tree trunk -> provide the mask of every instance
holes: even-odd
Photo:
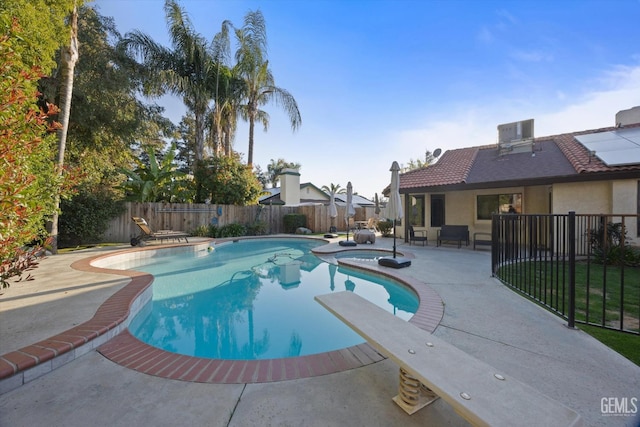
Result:
[[[248,156],[247,165],[252,168],[253,162],[253,156],[254,134],[254,127],[255,121],[254,117],[250,113],[249,118],[249,139]]]
[[[58,143],[57,172],[60,177],[63,173],[64,160],[70,113],[73,89],[74,73],[75,67],[79,57],[78,48],[78,31],[77,20],[78,16],[76,6],[74,5],[70,21],[70,41],[69,46],[62,47],[61,54],[61,71],[60,104],[59,122],[61,123],[61,128],[57,130]],[[50,234],[52,238],[52,252],[57,254],[58,244],[58,228],[60,197],[60,192],[56,193],[55,209],[52,217]]]

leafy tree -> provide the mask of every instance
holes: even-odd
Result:
[[[59,48],[68,42],[68,29],[65,21],[77,1],[73,0],[1,0],[0,5],[0,26],[5,32],[11,27],[11,23],[14,19],[21,29],[18,43],[12,44],[15,54],[14,61],[28,69],[36,65],[43,74],[48,74],[57,67],[55,55]]]
[[[146,152],[149,160],[148,165],[136,158],[138,166],[135,170],[131,170],[123,169],[122,172],[129,178],[122,186],[126,193],[129,200],[140,202],[181,202],[189,198],[189,187],[186,174],[178,170],[174,163],[175,153],[175,146],[172,146],[163,158],[159,162],[156,156],[153,147],[147,147]]]
[[[15,46],[21,39],[21,31],[15,22],[10,28],[4,28],[0,36],[0,73],[3,77],[0,81],[0,165],[0,217],[0,281],[4,287],[8,286],[6,279],[14,275],[21,275],[22,271],[32,265],[30,261],[23,263],[21,259],[31,260],[30,255],[20,248],[24,245],[44,234],[44,221],[54,210],[53,200],[50,195],[54,193],[59,183],[50,157],[54,144],[53,126],[47,124],[47,115],[36,107],[35,81],[40,77],[36,68],[24,69],[24,65],[17,57]],[[55,113],[55,109],[51,106],[50,113]]]
[[[274,78],[271,72],[267,58],[267,43],[266,24],[262,13],[258,10],[245,15],[243,27],[235,30],[238,47],[235,54],[236,64],[234,68],[235,75],[244,82],[242,93],[243,103],[239,110],[242,118],[249,122],[249,142],[247,164],[252,167],[253,161],[254,129],[256,120],[262,123],[265,131],[268,129],[269,115],[259,108],[272,101],[283,108],[288,115],[293,130],[298,129],[302,122],[301,116],[296,102],[293,96],[285,89],[275,86]]]
[[[242,164],[238,155],[228,156],[217,156],[198,163],[196,167],[196,181],[203,183],[196,197],[196,201],[201,202],[208,200],[212,203],[219,204],[246,205],[255,204],[263,193],[262,186],[249,167]]]
[[[402,172],[406,172],[410,170],[418,169],[426,167],[434,163],[437,158],[428,150],[426,150],[425,155],[425,160],[423,161],[419,159],[413,160],[415,159],[410,159],[407,165],[402,168]]]
[[[278,185],[279,181],[279,177],[282,173],[284,169],[300,169],[301,165],[298,163],[290,162],[286,162],[284,159],[280,158],[277,160],[271,159],[269,164],[267,167],[267,176],[266,176],[268,180],[274,188]]]

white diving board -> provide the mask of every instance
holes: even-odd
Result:
[[[365,339],[378,351],[397,363],[401,370],[399,393],[393,400],[406,411],[411,414],[440,397],[452,406],[454,410],[473,425],[482,426],[583,426],[583,420],[576,412],[544,395],[533,388],[500,372],[491,366],[420,328],[395,316],[352,292],[343,291],[314,297],[317,301]]]

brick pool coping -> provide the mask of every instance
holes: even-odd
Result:
[[[194,250],[210,242],[193,244],[174,244],[119,251],[87,258],[74,262],[70,267],[82,271],[112,274],[130,277],[131,281],[104,302],[90,320],[49,338],[0,356],[0,394],[10,391],[59,367],[95,349],[108,359],[122,366],[147,374],[170,379],[209,383],[258,383],[299,379],[335,373],[368,365],[386,358],[366,343],[330,352],[297,357],[251,361],[235,360],[205,359],[171,353],[148,345],[133,337],[127,329],[130,320],[147,301],[151,299],[153,275],[132,270],[118,270],[96,266],[104,260],[118,256],[129,259],[148,255],[147,251],[166,250]],[[346,259],[337,260],[339,264],[395,279],[412,289],[419,296],[419,309],[409,321],[417,326],[430,332],[436,329],[444,314],[444,306],[439,295],[426,284],[403,274],[398,270],[381,267],[376,262],[358,261]],[[337,244],[335,250],[322,248],[317,254],[327,256],[342,250]],[[404,257],[413,258],[411,254],[404,253]],[[366,251],[374,249],[363,247]]]

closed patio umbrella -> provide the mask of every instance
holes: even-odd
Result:
[[[335,192],[331,191],[330,195],[329,214],[329,215],[331,219],[331,226],[330,231],[331,233],[335,233],[335,227],[334,223],[335,219],[338,215],[337,208],[335,201]]]
[[[349,219],[355,215],[355,209],[352,202],[353,194],[353,189],[350,180],[347,185],[346,207],[345,212],[345,220],[347,228],[347,241],[340,241],[338,245],[345,246],[355,246],[357,242],[353,241],[349,241]]]
[[[411,261],[405,258],[400,258],[396,257],[396,221],[403,219],[403,212],[401,199],[399,191],[400,184],[399,179],[399,174],[400,168],[398,163],[394,161],[391,167],[391,179],[389,199],[386,213],[389,218],[393,220],[393,258],[385,257],[379,259],[378,262],[381,265],[397,268],[404,267],[411,265]]]

